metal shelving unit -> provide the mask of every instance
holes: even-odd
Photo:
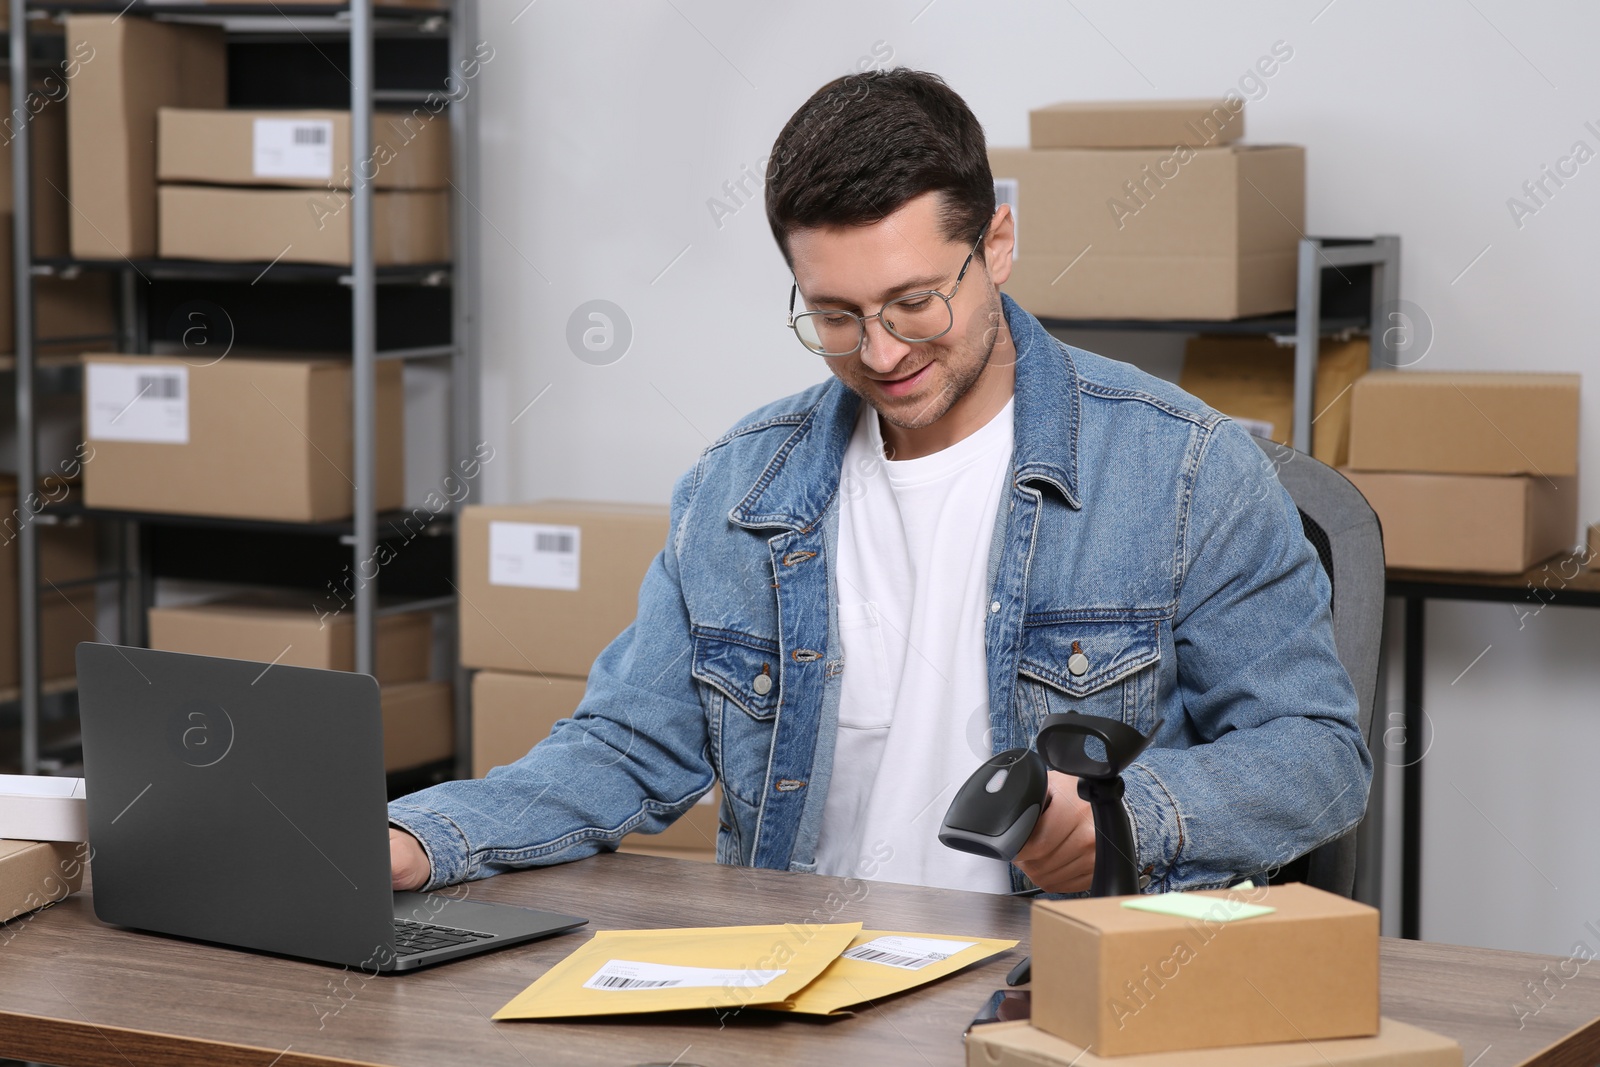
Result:
[[[1293,338],[1295,351],[1293,448],[1310,453],[1315,371],[1320,338],[1361,330],[1371,337],[1370,368],[1398,366],[1400,330],[1392,319],[1399,311],[1400,239],[1395,235],[1380,235],[1368,238],[1303,237],[1298,244],[1297,299],[1294,313],[1217,321],[1193,320],[1100,320],[1041,318],[1043,325],[1055,331],[1112,330],[1197,334],[1202,333]]]
[[[12,99],[23,102],[29,89],[29,21],[75,13],[106,13],[221,26],[230,41],[301,43],[347,42],[352,160],[371,158],[374,107],[423,101],[428,88],[377,88],[378,38],[444,39],[447,64],[431,85],[448,100],[441,115],[451,125],[453,165],[453,262],[418,266],[377,267],[373,250],[373,187],[369,181],[352,188],[353,260],[349,267],[276,263],[204,262],[182,260],[86,261],[35,258],[32,254],[29,126],[20,123],[12,142],[16,327],[15,360],[19,489],[35,484],[39,473],[35,412],[40,380],[32,316],[34,277],[83,270],[106,270],[118,275],[121,351],[150,352],[149,290],[154,283],[253,283],[348,288],[353,382],[353,519],[339,523],[306,524],[94,509],[75,504],[54,508],[44,521],[94,519],[115,530],[120,571],[93,580],[119,584],[120,641],[143,644],[145,613],[153,600],[157,539],[197,533],[259,545],[259,538],[281,538],[287,560],[303,560],[308,570],[327,566],[329,544],[347,556],[353,573],[375,557],[379,543],[418,523],[413,509],[381,514],[376,511],[375,370],[380,359],[448,363],[451,389],[449,447],[451,469],[471,457],[477,438],[478,349],[476,92],[450,94],[474,58],[477,28],[476,0],[453,0],[443,9],[374,8],[372,0],[352,0],[345,6],[263,2],[196,5],[191,3],[9,0]],[[38,522],[20,524],[19,585],[21,766],[25,773],[38,772],[41,697]],[[380,349],[380,291],[393,286],[449,290],[449,338],[442,343]],[[354,586],[355,670],[372,673],[377,618],[403,610],[430,610],[454,616],[458,598],[430,589],[382,597],[374,580]],[[456,501],[424,524],[427,541],[448,536],[448,551],[413,552],[442,573],[446,586],[454,570],[454,518],[462,503]],[[455,774],[468,773],[470,746],[470,694],[463,671],[453,665],[456,737]],[[50,387],[76,384],[57,367]],[[419,586],[415,572],[399,585]]]

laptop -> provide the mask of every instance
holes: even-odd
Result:
[[[77,672],[95,913],[105,923],[381,973],[400,972],[570,931],[587,922],[574,916],[471,900],[471,883],[442,894],[394,892],[391,880],[379,686],[367,675],[84,642],[77,647]]]

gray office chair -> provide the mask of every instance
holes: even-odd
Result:
[[[1365,817],[1357,828],[1286,865],[1272,881],[1300,881],[1378,907],[1381,886],[1383,783],[1380,739],[1382,734],[1384,689],[1380,678],[1385,594],[1385,563],[1379,519],[1360,492],[1333,468],[1287,446],[1258,438],[1256,442],[1274,466],[1276,475],[1298,508],[1306,537],[1316,550],[1332,587],[1332,614],[1337,653],[1351,679],[1359,701],[1359,725],[1376,763]]]

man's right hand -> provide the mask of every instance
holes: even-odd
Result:
[[[394,890],[418,890],[429,880],[431,872],[429,861],[419,842],[408,833],[392,826],[389,830],[391,853],[392,886]]]

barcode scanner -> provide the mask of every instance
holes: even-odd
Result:
[[[938,835],[940,842],[952,849],[1009,862],[1019,852],[1031,834],[1047,798],[1047,766],[1044,758],[1032,749],[1016,747],[991,757],[968,779],[954,797]]]
[[[1096,833],[1096,854],[1090,896],[1132,895],[1139,892],[1132,828],[1123,805],[1124,784],[1120,775],[1148,745],[1151,738],[1118,720],[1069,712],[1046,717],[1035,740],[1036,749],[1008,749],[985,762],[958,791],[945,816],[938,839],[950,848],[1011,862],[1031,835],[1047,800],[1047,771],[1051,769],[1078,777],[1078,795],[1090,805]],[[1031,960],[1024,958],[1006,978],[1012,987],[1031,980]]]

